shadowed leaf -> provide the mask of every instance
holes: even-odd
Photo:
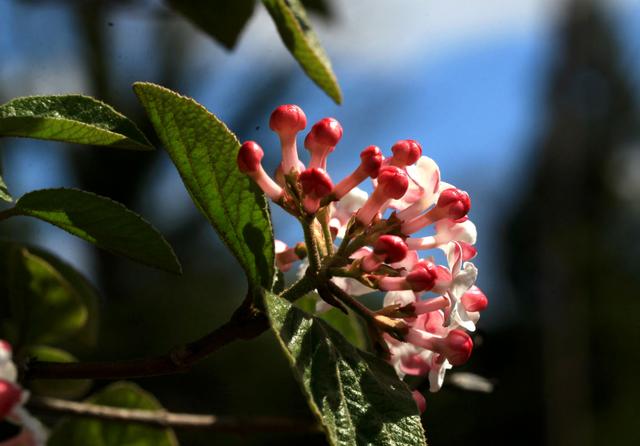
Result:
[[[90,419],[76,418],[65,418],[54,428],[47,446],[87,446],[91,445],[108,446],[177,446],[178,442],[172,429],[159,428],[135,423],[128,423]],[[162,406],[152,395],[133,383],[123,382],[118,382],[110,385],[106,388],[88,399],[86,402],[101,405],[131,409],[154,410],[163,410]]]
[[[181,268],[171,247],[159,232],[137,214],[111,199],[81,190],[80,189],[46,189],[29,192],[16,201],[15,212],[19,215],[31,216],[50,223],[99,247],[115,254],[124,256],[138,262],[170,272],[180,274]]]

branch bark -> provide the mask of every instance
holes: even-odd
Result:
[[[253,304],[253,300],[249,294],[244,302],[236,311],[228,322],[201,338],[172,350],[164,355],[153,357],[128,360],[95,362],[62,363],[38,361],[27,362],[24,366],[22,372],[26,379],[123,379],[147,377],[186,372],[196,363],[217,350],[233,341],[253,339],[268,329],[268,321],[266,315]]]
[[[46,397],[32,396],[27,404],[29,410],[58,414],[92,418],[113,421],[144,424],[159,427],[165,427],[188,429],[206,429],[219,432],[236,433],[256,432],[317,433],[322,432],[320,426],[310,420],[269,416],[259,417],[243,418],[228,416],[176,413],[122,408],[70,401]]]

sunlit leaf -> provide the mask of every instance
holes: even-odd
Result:
[[[399,380],[392,367],[382,360],[353,346],[324,321],[311,316],[275,295],[266,292],[265,304],[272,328],[285,353],[314,413],[324,427],[331,445],[427,446],[416,405],[407,386]]]
[[[0,136],[15,136],[84,144],[139,150],[150,150],[154,148],[133,122],[107,104],[92,98],[80,95],[66,95],[62,96],[36,96],[16,98],[0,106]]]
[[[216,117],[195,101],[160,86],[147,83],[136,83],[133,88],[146,110],[157,133],[169,154],[194,202],[207,218],[236,257],[245,271],[251,283],[270,289],[273,285],[275,272],[274,259],[274,243],[269,211],[265,197],[257,186],[237,169],[236,158],[240,145],[234,134]]]
[[[181,267],[171,247],[157,230],[139,216],[122,205],[108,198],[77,189],[46,189],[29,192],[16,201],[15,212],[19,215],[31,216],[50,223],[63,229],[108,251],[150,266],[174,273],[181,273]]]
[[[169,5],[175,10],[183,15],[204,31],[210,35],[227,48],[232,49],[235,45],[240,35],[246,24],[251,17],[254,9],[256,0],[211,0],[207,2],[200,0],[168,0]]]
[[[309,22],[304,8],[299,0],[262,0],[275,23],[279,33],[285,45],[309,77],[337,103],[342,103],[342,93],[328,58]]]
[[[63,419],[54,429],[47,446],[177,446],[178,442],[173,430],[149,426],[137,423],[130,423],[83,418],[75,418]],[[163,409],[159,402],[149,393],[132,383],[124,382],[116,382],[88,399],[87,403],[131,409],[158,410]]]

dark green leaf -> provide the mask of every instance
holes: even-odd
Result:
[[[38,247],[28,246],[28,250],[38,256],[45,260],[55,268],[73,288],[75,292],[81,299],[87,311],[88,316],[85,324],[79,332],[74,335],[73,340],[78,341],[87,346],[96,346],[100,319],[99,310],[99,297],[98,292],[95,288],[83,275],[70,265],[53,254]]]
[[[14,324],[13,335],[21,345],[57,343],[64,340],[80,330],[87,323],[88,312],[79,294],[69,282],[46,260],[22,246],[12,243],[2,243],[2,284],[5,288],[8,299],[2,304],[9,309],[10,322]]]
[[[329,60],[309,22],[304,8],[299,0],[262,0],[275,23],[279,33],[285,45],[309,77],[333,99],[338,104],[342,102],[342,94]]]
[[[37,96],[16,98],[0,107],[0,136],[15,136],[111,147],[138,150],[152,150],[153,147],[133,122],[107,104],[92,98],[80,95],[66,95],[62,96]]]
[[[31,380],[29,383],[29,388],[34,394],[59,398],[72,399],[81,397],[89,391],[91,384],[91,380]],[[26,356],[34,360],[67,363],[77,361],[75,357],[66,351],[48,346],[31,346],[26,351]]]
[[[353,346],[325,322],[305,313],[278,296],[266,292],[265,303],[273,330],[287,356],[314,413],[325,428],[329,441],[333,445],[427,446],[417,409],[408,387],[399,380],[392,367],[382,360]]]
[[[183,15],[204,31],[210,35],[227,48],[232,49],[235,45],[244,27],[252,15],[255,5],[255,0],[211,0],[206,2],[201,0],[167,0],[171,7]]]
[[[13,199],[10,194],[2,176],[0,176],[0,199],[7,202],[11,202],[14,200]]]
[[[53,224],[110,252],[127,257],[141,263],[174,273],[180,273],[181,269],[171,247],[157,230],[139,216],[122,205],[108,198],[77,189],[45,189],[27,193],[16,202],[15,210],[18,214],[34,217]]]
[[[234,134],[217,118],[198,103],[160,86],[147,83],[135,83],[134,89],[147,112],[154,127],[180,174],[185,185],[197,207],[201,210],[239,261],[251,283],[269,289],[273,286],[275,270],[274,261],[274,243],[269,211],[265,197],[259,189],[247,176],[240,173],[236,165],[236,157],[240,145]]]
[[[178,442],[172,430],[147,426],[140,424],[77,418],[68,418],[60,422],[53,431],[47,446],[177,446]],[[91,397],[86,401],[94,404],[131,409],[154,410],[162,410],[160,403],[150,394],[133,383],[119,382],[110,385],[105,389]]]

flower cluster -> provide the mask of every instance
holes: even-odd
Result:
[[[0,446],[45,446],[47,434],[42,424],[28,413],[24,406],[29,396],[28,392],[21,387],[16,381],[17,377],[16,367],[12,360],[12,349],[9,343],[0,339],[0,422],[8,421],[20,425],[21,429],[20,433],[13,437],[4,441],[0,440]]]
[[[334,184],[327,170],[327,159],[344,134],[341,125],[334,118],[325,118],[314,124],[304,140],[304,146],[310,153],[310,163],[306,166],[298,159],[297,136],[307,125],[305,113],[297,105],[282,105],[272,112],[269,127],[278,134],[282,148],[282,160],[273,178],[266,173],[261,164],[263,150],[256,142],[248,141],[241,145],[237,160],[240,170],[251,177],[267,196],[299,220],[305,232],[305,242],[290,248],[280,240],[276,242],[276,262],[281,271],[287,271],[295,261],[305,258],[301,282],[306,281],[323,298],[316,309],[336,307],[344,311],[349,307],[367,320],[373,343],[380,353],[392,364],[399,376],[412,375],[428,377],[431,391],[440,390],[446,370],[467,362],[474,344],[467,331],[474,331],[481,311],[487,307],[487,297],[474,285],[478,270],[470,261],[475,255],[476,227],[467,217],[471,204],[468,193],[440,180],[439,166],[431,159],[422,155],[422,146],[415,140],[400,140],[391,147],[391,156],[385,157],[378,146],[368,146],[360,153],[360,164],[345,178]],[[386,292],[383,308],[373,312],[353,297],[376,290]],[[430,250],[441,250],[447,258],[447,265],[437,265],[435,257],[423,254]],[[373,192],[369,195],[357,187],[368,178],[373,182]],[[414,392],[416,403],[424,411],[425,401],[421,394]],[[432,235],[416,236],[427,231]]]

